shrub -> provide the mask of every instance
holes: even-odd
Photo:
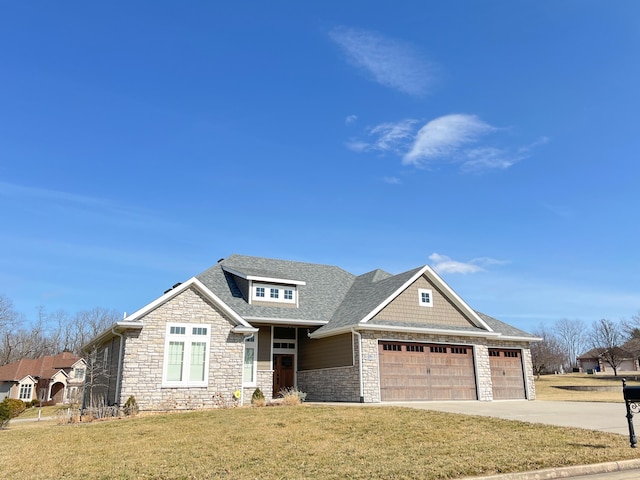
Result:
[[[7,403],[3,401],[3,402],[0,403],[0,428],[6,428],[11,418],[11,412],[9,407]]]
[[[253,406],[262,407],[266,405],[266,401],[263,392],[258,388],[256,388],[252,394],[251,403]]]
[[[305,401],[307,393],[299,391],[292,387],[288,387],[290,388],[285,388],[280,390],[279,394],[283,399],[283,405],[299,405]]]
[[[22,400],[7,398],[3,401],[8,407],[10,412],[11,418],[16,417],[26,410],[27,406]]]
[[[134,416],[138,413],[139,409],[135,398],[132,394],[127,400],[124,405],[123,411],[126,416]]]

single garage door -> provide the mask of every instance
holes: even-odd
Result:
[[[629,372],[634,371],[636,370],[635,365],[635,361],[633,360],[623,360],[620,364],[617,369],[618,372]],[[608,364],[607,367],[609,367]]]
[[[379,342],[379,351],[381,401],[444,400],[473,400],[477,399],[473,353],[473,348],[469,346],[445,345],[399,342]]]
[[[521,354],[521,350],[503,349],[489,349],[489,355],[493,388],[493,396],[494,400],[507,399],[526,399],[525,390],[523,368]]]

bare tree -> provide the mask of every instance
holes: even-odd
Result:
[[[539,378],[541,374],[557,370],[563,365],[565,358],[565,353],[560,342],[553,332],[548,330],[542,325],[533,332],[534,335],[543,339],[543,341],[532,343],[530,349],[532,360],[534,374]]]
[[[611,320],[606,319],[602,319],[593,323],[591,334],[591,346],[599,351],[601,358],[614,370],[614,376],[617,376],[617,370],[625,357],[625,353],[620,346],[624,343],[625,337],[623,332],[622,325]]]
[[[119,313],[115,310],[111,310],[100,307],[96,307],[92,309],[80,311],[73,317],[72,324],[75,335],[69,349],[78,355],[82,355],[81,347],[93,338],[104,331],[120,319]]]
[[[622,320],[622,327],[626,335],[631,339],[640,339],[640,311],[632,316],[630,320]]]
[[[589,343],[586,325],[582,320],[577,320],[561,319],[555,323],[554,329],[555,335],[565,355],[565,366],[569,369],[577,366],[577,356],[586,349]]]
[[[8,297],[0,295],[0,366],[17,361],[23,358],[36,358],[46,355],[53,355],[65,351],[69,351],[81,356],[81,347],[91,339],[105,330],[119,319],[119,312],[99,307],[81,311],[72,316],[63,310],[58,310],[52,313],[47,313],[44,307],[38,307],[36,319],[32,321],[27,320],[25,316],[16,312],[11,301]]]

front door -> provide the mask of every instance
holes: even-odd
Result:
[[[276,398],[282,389],[294,387],[294,355],[290,354],[273,354],[273,361],[274,374],[273,383],[273,397]]]

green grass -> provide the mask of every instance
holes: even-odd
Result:
[[[637,458],[638,452],[629,448],[626,436],[576,429],[570,429],[496,419],[392,407],[336,407],[303,405],[298,407],[244,408],[159,415],[84,424],[62,425],[40,422],[17,423],[0,433],[0,471],[5,478],[36,478],[41,480],[62,478],[61,468],[66,479],[201,479],[220,478],[243,479],[267,478],[382,479],[443,479]],[[35,454],[39,465],[64,465],[59,468],[24,469],[33,462]]]
[[[616,377],[605,375],[591,375],[579,373],[570,373],[572,374],[554,375],[544,375],[535,381],[537,400],[572,401],[609,402],[624,403],[622,392],[622,378],[627,378],[627,385],[639,386],[640,382],[632,380],[639,377]],[[619,386],[619,391],[573,391],[561,389],[555,387],[562,386]]]

